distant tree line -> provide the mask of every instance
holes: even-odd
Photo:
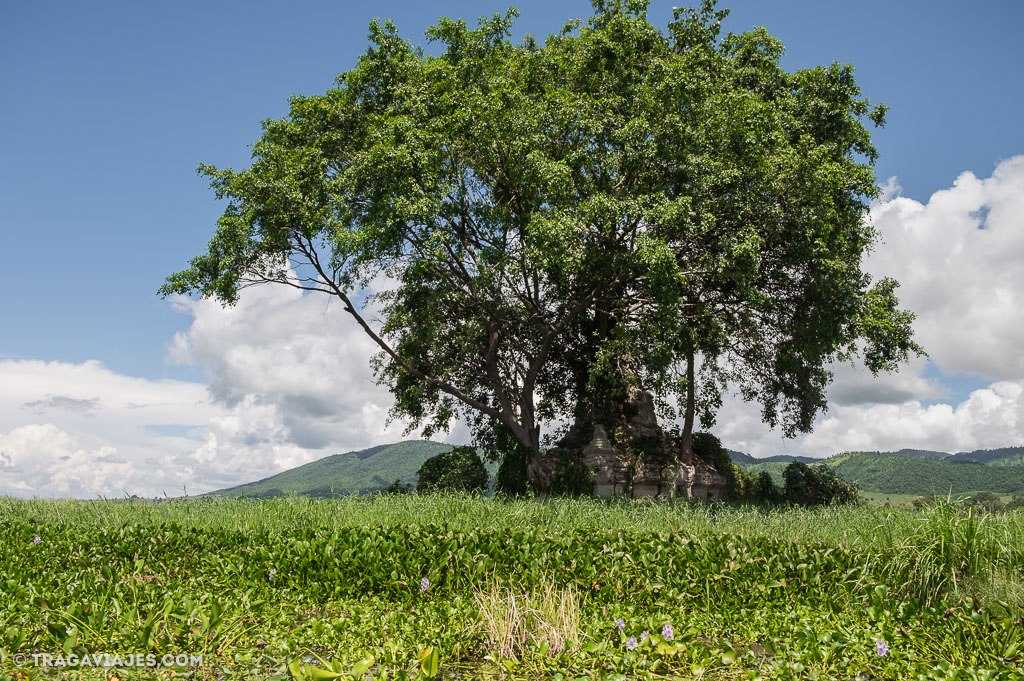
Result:
[[[1024,508],[1024,495],[1014,494],[1008,501],[1004,501],[997,495],[988,491],[980,491],[971,496],[954,499],[966,508],[971,508],[985,512],[997,514]],[[949,496],[937,495],[932,493],[915,498],[912,505],[916,508],[926,508],[943,502],[950,498]]]
[[[847,481],[837,475],[832,467],[818,464],[808,465],[799,461],[793,461],[782,472],[783,483],[780,487],[767,470],[755,475],[732,463],[728,453],[715,436],[705,433],[695,435],[694,450],[706,460],[714,464],[726,477],[726,499],[732,501],[744,501],[767,505],[783,505],[814,506],[851,504],[860,502],[860,490],[858,485]]]

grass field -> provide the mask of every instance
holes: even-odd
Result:
[[[1024,512],[990,516],[949,501],[924,510],[870,506],[809,510],[583,500],[517,501],[403,495],[317,500],[301,498],[171,501],[0,501],[0,675],[17,678],[118,679],[178,678],[213,679],[447,678],[954,679],[1021,679],[1024,673]],[[101,654],[202,655],[202,664],[104,669],[39,666],[47,653],[51,664]]]

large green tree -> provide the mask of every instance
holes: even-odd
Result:
[[[542,424],[606,409],[631,386],[651,391],[665,410],[679,409],[687,441],[698,410],[707,423],[729,384],[763,406],[765,420],[790,434],[808,430],[824,405],[830,362],[860,354],[871,371],[892,369],[916,348],[910,335],[911,314],[899,310],[891,279],[872,284],[860,263],[876,236],[864,219],[867,203],[877,192],[872,166],[876,156],[865,122],[881,124],[885,110],[862,99],[849,66],[836,65],[788,73],[778,66],[783,46],[762,29],[736,36],[719,33],[725,13],[707,1],[697,10],[680,9],[663,33],[646,20],[646,1],[598,1],[588,23],[572,22],[541,45],[528,37],[517,45],[508,39],[516,11],[482,20],[473,30],[462,21],[441,19],[426,35],[443,49],[434,57],[400,38],[392,23],[371,24],[368,52],[325,95],[293,98],[287,119],[267,121],[246,171],[200,166],[228,205],[206,252],[168,280],[160,293],[196,293],[232,304],[243,286],[272,282],[333,295],[381,349],[375,369],[395,395],[394,413],[432,432],[462,415],[482,436],[496,426],[531,454],[530,472],[538,476]],[[382,324],[370,323],[361,290],[385,278],[392,281],[370,300]]]

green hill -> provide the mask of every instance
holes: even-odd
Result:
[[[1014,456],[1004,457],[986,464],[984,465],[993,467],[1014,466],[1019,466],[1024,467],[1024,451]]]
[[[1003,494],[1024,492],[1024,467],[1006,468],[965,462],[957,463],[950,461],[926,461],[898,454],[862,454],[857,456],[851,456],[836,467],[837,474],[848,480],[858,482],[864,490],[893,494],[909,494],[922,495],[930,493],[943,494],[951,491],[955,494],[979,491],[987,491]]]
[[[993,450],[981,450],[953,455],[937,451],[905,449],[894,452],[849,452],[813,462],[832,466],[840,477],[859,484],[865,492],[922,496],[930,493],[943,494],[950,493],[959,494],[987,491],[999,494],[1024,493],[1024,446]],[[743,469],[755,475],[767,470],[781,485],[783,471],[788,464],[785,457],[772,457],[768,459],[756,459],[742,454],[732,460]]]
[[[1019,446],[985,450],[979,450],[968,452],[964,452],[953,455],[953,460],[967,460],[983,464],[987,466],[1019,466],[1024,465],[1024,446]]]
[[[759,460],[747,454],[736,450],[726,449],[733,463],[744,467],[757,464]]]
[[[952,456],[946,452],[928,450],[908,449],[901,449],[894,453],[914,458],[925,461],[941,461],[949,459]]]
[[[805,463],[819,463],[823,460],[804,456],[778,455],[762,458],[756,458],[742,452],[726,449],[733,463],[756,476],[763,471],[768,471],[780,484],[782,480],[782,472],[792,461],[799,461]]]
[[[774,455],[759,460],[759,462],[766,463],[782,463],[787,465],[792,462],[796,461],[807,464],[816,463],[821,460],[813,457],[793,455]]]
[[[295,494],[322,497],[373,492],[387,487],[397,479],[404,483],[415,484],[417,471],[426,459],[451,449],[452,445],[428,441],[405,441],[389,445],[382,445],[359,451],[329,456],[261,480],[217,491],[209,494],[230,497],[271,497]]]

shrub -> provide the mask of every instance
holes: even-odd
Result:
[[[785,500],[783,493],[776,484],[771,474],[767,471],[762,471],[757,477],[753,489],[753,500],[759,503],[766,504],[782,504]]]
[[[799,462],[794,461],[787,466],[783,473],[786,500],[791,503],[803,506],[829,505],[855,503],[859,500],[859,491],[858,487],[839,478],[831,468],[821,465],[811,467]]]
[[[753,500],[755,497],[755,490],[757,482],[757,478],[752,474],[745,471],[739,466],[731,463],[733,486],[731,490],[727,488],[727,500]]]
[[[912,506],[917,509],[921,509],[935,506],[940,500],[932,491],[927,494],[916,498],[912,502]]]
[[[999,513],[1005,511],[1007,506],[999,497],[991,492],[985,491],[977,493],[970,498],[970,503],[979,508],[990,513]]]
[[[554,473],[551,480],[550,491],[551,495],[573,496],[571,497],[589,496],[593,495],[593,474],[580,463],[569,455],[566,451],[562,450]]]
[[[691,444],[693,454],[714,467],[726,479],[726,498],[731,499],[741,498],[742,484],[737,476],[727,450],[723,447],[719,439],[710,433],[699,432],[693,434]]]
[[[385,494],[404,494],[412,491],[412,486],[409,484],[403,484],[400,479],[396,479],[387,487],[380,491]]]
[[[417,491],[423,493],[445,490],[473,492],[482,492],[486,490],[489,478],[485,466],[475,448],[467,446],[461,446],[427,459],[418,471]]]

